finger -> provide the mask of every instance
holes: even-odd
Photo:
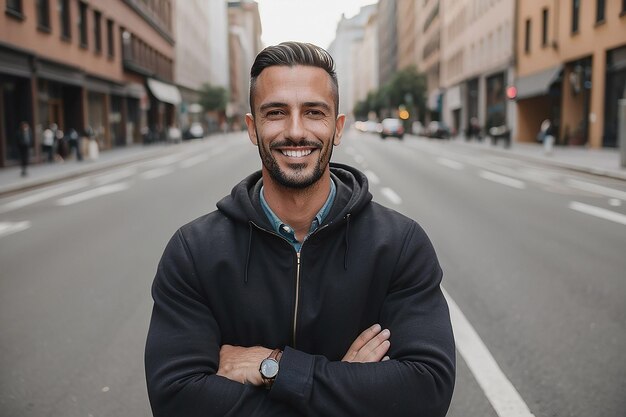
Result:
[[[349,360],[353,359],[364,346],[381,332],[381,327],[379,324],[375,324],[369,328],[365,330],[357,337],[348,350],[348,351],[342,360]]]
[[[388,329],[384,329],[372,339],[361,348],[355,358],[355,361],[362,362],[375,362],[380,361],[387,352],[390,346],[389,338],[391,333]]]

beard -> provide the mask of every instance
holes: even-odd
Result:
[[[273,180],[283,187],[300,190],[305,189],[316,183],[323,175],[331,159],[335,134],[334,130],[332,136],[328,141],[326,146],[317,141],[304,140],[297,143],[287,140],[278,141],[273,143],[268,147],[259,134],[255,127],[259,152],[263,165]],[[282,168],[272,153],[273,149],[281,147],[297,146],[302,146],[311,147],[319,150],[319,155],[312,170],[308,169],[310,164],[308,163],[291,163],[287,165],[288,171]]]

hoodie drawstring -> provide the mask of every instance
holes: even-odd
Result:
[[[349,241],[349,236],[350,214],[346,214],[346,231],[344,237],[345,244],[344,263],[344,270],[346,270],[347,272],[348,267],[347,263],[348,261]]]
[[[246,257],[246,261],[244,279],[244,283],[248,284],[248,272],[250,260],[252,244],[252,236],[253,232],[252,228],[253,228],[252,222],[249,222],[249,233],[248,248]]]

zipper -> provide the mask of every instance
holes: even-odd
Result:
[[[300,278],[301,260],[300,256],[300,252],[297,252],[297,261],[296,278],[295,297],[294,310],[293,323],[292,346],[296,349],[296,339],[297,323],[297,319],[299,307]]]

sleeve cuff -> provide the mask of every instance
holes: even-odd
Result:
[[[294,349],[289,347],[286,347],[280,360],[280,365],[279,372],[275,380],[269,393],[270,398],[288,403],[298,409],[302,406],[303,402],[308,402],[312,390],[313,369],[315,360],[314,356]]]

